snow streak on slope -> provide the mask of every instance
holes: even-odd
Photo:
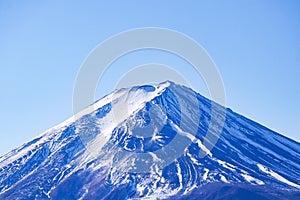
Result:
[[[258,168],[263,172],[268,174],[272,176],[278,180],[292,186],[300,189],[300,185],[294,183],[290,181],[278,174],[269,169],[264,166],[260,164],[257,164]]]

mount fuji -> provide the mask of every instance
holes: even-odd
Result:
[[[64,122],[50,129],[23,145],[0,157],[0,200],[54,199],[64,200],[81,199],[240,199],[300,199],[300,144],[232,111],[206,98],[189,88],[168,81],[155,85],[147,85],[117,90],[104,97]]]

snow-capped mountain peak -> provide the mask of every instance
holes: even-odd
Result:
[[[0,158],[0,199],[137,199],[195,198],[210,198],[210,191],[218,191],[223,188],[227,191],[243,194],[248,191],[265,199],[264,191],[274,191],[269,195],[280,199],[288,196],[299,197],[300,183],[300,144],[268,129],[248,119],[205,98],[189,88],[170,82],[165,82],[160,84],[139,86],[117,90],[94,103],[74,116]]]

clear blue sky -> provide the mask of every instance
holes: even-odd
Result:
[[[173,29],[186,34],[193,38],[206,49],[218,67],[225,85],[227,96],[227,106],[240,113],[278,132],[296,140],[300,141],[300,14],[300,5],[299,1],[190,1],[114,1],[105,2],[81,1],[36,1],[0,1],[0,87],[1,95],[0,102],[1,112],[0,119],[1,123],[0,130],[1,141],[0,146],[0,155],[18,146],[51,127],[66,119],[72,115],[72,95],[75,79],[80,66],[91,50],[98,44],[109,37],[127,29],[152,26]],[[168,57],[159,58],[150,53],[144,60],[159,59],[154,61],[158,62]],[[107,87],[105,92],[109,92],[111,87]],[[144,63],[141,58],[138,63]],[[99,99],[103,93],[99,92]]]

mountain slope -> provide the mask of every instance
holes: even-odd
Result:
[[[147,199],[190,198],[197,196],[209,199],[221,199],[215,193],[237,196],[250,193],[260,199],[269,199],[264,192],[273,191],[273,198],[284,199],[290,195],[298,199],[300,188],[300,144],[266,128],[246,118],[207,99],[188,88],[170,82],[166,82],[155,86],[142,86],[118,90],[96,102],[75,116],[0,158],[0,199],[128,199],[143,198]],[[214,140],[220,127],[222,132],[214,147]]]

